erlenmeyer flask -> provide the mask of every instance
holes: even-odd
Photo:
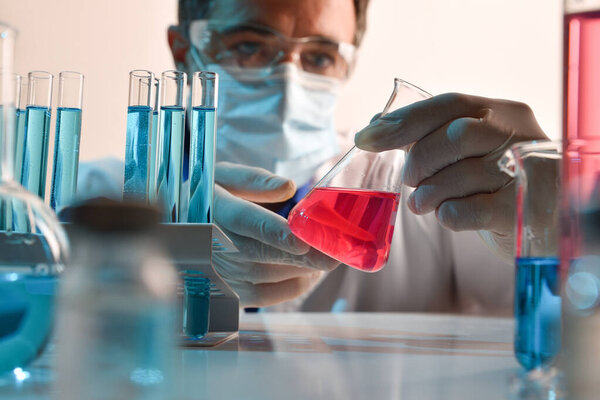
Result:
[[[292,232],[298,237],[315,248],[345,264],[365,272],[376,272],[383,268],[388,258],[400,195],[402,166],[404,161],[403,150],[392,150],[379,153],[369,152],[353,147],[311,190],[307,196],[299,202],[289,214],[288,223]],[[430,97],[432,95],[405,81],[395,78],[393,92],[378,119],[399,108]]]
[[[0,23],[0,385],[21,382],[31,376],[25,368],[43,349],[48,340],[53,323],[55,296],[59,274],[62,270],[67,252],[66,236],[54,214],[38,197],[27,191],[14,180],[13,167],[16,108],[14,91],[15,83],[12,72],[12,62],[15,33],[12,29]]]

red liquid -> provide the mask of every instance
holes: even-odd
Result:
[[[399,198],[399,194],[394,193],[364,190],[335,188],[316,188],[297,204],[288,217],[288,223],[292,232],[305,242],[343,263],[358,269],[369,272],[376,272],[384,266],[388,259]]]
[[[563,184],[564,191],[562,208],[567,213],[563,215],[562,250],[563,265],[570,265],[568,261],[581,255],[583,242],[580,215],[584,207],[597,208],[600,194],[600,8],[592,11],[565,15],[564,64],[563,145],[564,149]]]

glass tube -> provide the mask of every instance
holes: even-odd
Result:
[[[14,178],[14,135],[15,123],[14,119],[15,115],[15,88],[16,84],[15,77],[12,73],[14,46],[16,34],[12,28],[0,24],[0,189],[4,188],[6,184],[10,185]],[[8,231],[12,230],[13,222],[13,211],[12,202],[4,196],[4,190],[0,190],[0,231]]]
[[[8,181],[12,181],[14,177],[13,172],[14,158],[14,135],[10,134],[14,131],[15,88],[12,71],[14,48],[16,34],[13,29],[0,23],[0,125],[0,144],[2,144],[2,149],[0,149],[0,182]]]
[[[157,160],[157,191],[159,200],[164,208],[164,217],[166,222],[180,222],[179,219],[182,179],[185,123],[185,111],[183,107],[183,93],[186,83],[186,76],[184,72],[171,70],[162,72],[160,86],[160,103],[158,140],[159,146]]]
[[[216,119],[218,84],[218,74],[211,72],[195,72],[192,80],[191,115],[191,132],[189,166],[190,183],[189,188],[189,204],[187,216],[187,222],[202,223],[212,223],[214,183],[214,171],[216,128]]]
[[[28,80],[21,78],[18,99],[16,106],[16,125],[17,133],[15,138],[14,171],[15,181],[21,182],[25,133],[25,115],[26,117],[25,109],[27,104],[28,86]]]
[[[44,199],[45,193],[49,135],[51,112],[52,87],[53,75],[47,72],[41,71],[35,71],[28,74],[28,97],[26,110],[25,129],[24,151],[21,183],[26,189]]]
[[[157,177],[156,164],[157,160],[158,138],[157,134],[158,132],[158,121],[160,105],[160,80],[155,77],[154,80],[154,102],[152,114],[151,134],[150,143],[150,166],[148,175],[149,181],[148,185],[149,199],[150,202],[154,202],[156,195],[156,185]]]
[[[51,186],[50,207],[58,214],[64,208],[73,202],[76,190],[78,170],[81,127],[82,101],[84,76],[79,72],[62,71],[59,76],[59,87],[56,126],[53,169]]]
[[[128,107],[124,186],[122,199],[130,201],[147,202],[148,198],[148,177],[150,153],[149,151],[152,115],[151,100],[151,94],[154,77],[152,72],[144,70],[132,70],[129,76],[129,103]]]
[[[17,74],[12,74],[11,84],[13,87],[12,91],[13,93],[13,102],[15,114],[14,125],[13,129],[17,130],[18,122],[18,114],[20,97],[21,83],[22,77]],[[12,150],[13,158],[13,165],[16,159],[17,143],[16,137],[13,136],[14,140],[13,141],[13,152]],[[13,166],[13,172],[13,174],[15,170]]]

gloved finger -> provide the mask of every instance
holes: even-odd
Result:
[[[428,213],[434,210],[443,202],[449,199],[458,199],[481,193],[492,193],[504,186],[512,179],[498,168],[496,160],[483,157],[464,159],[446,167],[420,183],[407,199],[408,209],[419,215]]]
[[[292,197],[295,193],[296,187],[294,182],[286,178],[275,175],[264,169],[226,162],[218,162],[215,168],[215,182],[220,185],[231,193],[237,196],[253,202],[269,203],[273,203],[285,201]]]
[[[370,151],[382,151],[401,148],[419,140],[449,122],[456,119],[466,117],[480,118],[492,100],[486,98],[456,93],[447,93],[414,103],[394,111],[374,121],[355,135],[355,145],[362,149]]]
[[[321,276],[322,272],[314,271],[311,275],[289,279],[281,282],[260,284],[256,285],[243,282],[231,282],[232,289],[240,296],[241,307],[265,307],[291,300],[306,292],[318,282]]]
[[[341,262],[335,260],[313,248],[306,253],[301,255],[293,254],[273,247],[249,237],[244,237],[231,232],[227,232],[228,236],[232,239],[239,251],[238,253],[229,253],[226,258],[243,262],[247,261],[260,263],[273,264],[289,265],[326,271],[330,271],[336,268]]]
[[[279,282],[298,277],[310,275],[314,273],[314,269],[288,265],[258,263],[245,261],[241,263],[238,259],[234,259],[229,255],[216,253],[213,258],[215,266],[222,277],[226,279],[247,282],[255,284]]]
[[[370,124],[374,122],[381,117],[382,113],[376,113],[372,118],[370,121]]]
[[[466,118],[459,118],[436,130],[415,143],[407,154],[403,170],[402,180],[404,184],[414,187],[418,185],[424,180],[446,167],[458,161],[472,157],[481,157],[507,145],[507,141],[511,136],[512,132],[504,130],[488,123],[486,119]]]
[[[445,227],[453,231],[476,230],[483,230],[506,234],[512,233],[514,222],[514,207],[515,189],[513,181],[495,193],[485,194],[479,194],[459,199],[452,199],[444,202],[436,209],[436,216],[439,222]]]
[[[238,198],[219,186],[215,184],[215,201],[214,214],[215,222],[227,232],[231,232],[241,236],[252,238],[258,241],[287,252],[298,255],[307,253],[310,249],[308,245],[293,235],[284,218],[251,202]]]

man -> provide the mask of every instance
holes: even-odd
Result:
[[[377,274],[366,274],[343,266],[292,236],[284,217],[270,210],[291,205],[264,206],[300,198],[312,183],[319,167],[341,151],[335,139],[333,116],[337,88],[348,76],[365,29],[368,0],[179,0],[179,26],[169,28],[168,37],[177,68],[189,72],[212,69],[220,74],[219,115],[216,179],[215,220],[235,242],[241,252],[230,255],[215,254],[215,267],[239,295],[243,305],[264,307],[288,301],[278,309],[316,310],[415,311],[509,312],[512,301],[513,270],[494,253],[511,258],[514,195],[510,178],[499,172],[495,162],[510,144],[520,141],[546,138],[528,107],[520,103],[456,94],[445,94],[402,108],[376,121],[356,135],[356,146],[374,152],[412,145],[404,169],[404,182],[416,189],[403,192],[407,207],[401,202],[388,265]]]

